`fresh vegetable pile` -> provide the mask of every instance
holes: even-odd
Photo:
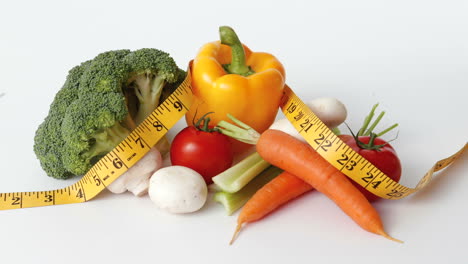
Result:
[[[220,203],[230,216],[240,209],[237,226],[232,242],[244,224],[260,219],[306,192],[316,190],[326,195],[363,229],[396,241],[385,232],[379,214],[372,204],[379,198],[351,180],[322,157],[308,144],[287,119],[276,120],[285,85],[285,69],[273,55],[261,52],[253,52],[242,44],[235,32],[229,27],[220,27],[220,40],[203,46],[191,65],[190,71],[195,102],[186,115],[187,127],[179,131],[171,143],[164,137],[140,161],[106,188],[117,194],[129,191],[139,196],[148,193],[150,198],[160,209],[172,213],[192,213],[204,207],[213,192],[212,201]],[[119,50],[105,52],[71,69],[65,83],[50,106],[49,114],[36,131],[34,150],[44,170],[49,176],[60,179],[83,175],[102,157],[112,150],[166,98],[173,92],[186,75],[168,54],[156,49],[142,49],[137,51]],[[374,132],[383,116],[383,112],[374,119],[376,104],[365,119],[362,126],[356,133],[342,134],[338,128],[346,119],[348,114],[345,105],[335,98],[316,98],[306,104],[318,117],[349,146],[395,181],[399,181],[401,176],[401,164],[394,148],[381,137],[397,125],[378,133]],[[382,182],[372,181],[369,186],[376,188]],[[354,162],[348,162],[345,167],[352,171]],[[171,165],[164,166],[164,155]],[[311,129],[305,125],[302,129]]]

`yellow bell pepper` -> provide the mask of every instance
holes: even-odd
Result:
[[[285,70],[281,63],[271,54],[260,52],[252,52],[249,48],[242,44],[232,28],[224,26],[219,28],[220,40],[206,44],[202,47],[194,60],[191,68],[192,78],[192,87],[195,97],[194,103],[186,115],[186,122],[190,125],[200,117],[209,112],[214,112],[210,117],[214,125],[223,120],[229,120],[226,115],[229,113],[261,133],[267,129],[275,121],[285,83]]]

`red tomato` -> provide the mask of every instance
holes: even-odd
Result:
[[[218,132],[207,132],[199,130],[193,126],[189,126],[180,131],[175,137],[171,145],[170,154],[171,161],[173,165],[179,165],[191,168],[201,174],[204,178],[207,184],[213,183],[211,178],[231,167],[233,160],[233,151],[228,137]]]
[[[367,149],[361,147],[357,144],[356,140],[353,136],[349,135],[340,135],[339,137],[354,150],[358,153],[365,158],[389,177],[397,182],[399,182],[401,175],[401,164],[399,159],[395,151],[392,146],[385,141],[379,138],[375,138],[374,145],[385,145],[377,150]],[[366,197],[366,198],[371,202],[381,199],[377,196],[368,191],[363,187],[356,183],[357,182],[351,181]],[[368,136],[361,136],[357,138],[363,143],[368,144],[371,137]]]

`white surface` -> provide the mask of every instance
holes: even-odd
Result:
[[[383,125],[398,121],[400,125],[398,138],[393,144],[402,159],[404,173],[402,183],[412,188],[434,162],[457,151],[468,139],[467,105],[468,91],[468,4],[464,1],[251,1],[194,1],[184,4],[173,1],[3,1],[0,14],[0,63],[1,81],[0,115],[2,144],[0,154],[0,192],[47,190],[66,186],[77,180],[59,181],[46,177],[32,151],[34,132],[47,113],[50,102],[63,83],[68,69],[100,52],[112,49],[153,47],[168,51],[183,68],[203,43],[217,39],[217,26],[230,24],[251,49],[273,53],[282,61],[287,71],[287,82],[304,101],[320,96],[336,96],[348,106],[350,126],[357,128],[374,102],[380,102],[387,115]],[[401,200],[375,203],[389,233],[406,242],[398,244],[361,230],[330,201],[316,191],[304,196],[263,220],[244,229],[233,246],[227,246],[234,228],[236,216],[227,217],[220,206],[211,202],[199,213],[181,216],[169,215],[157,210],[148,197],[136,198],[129,194],[115,195],[103,193],[89,203],[6,211],[0,211],[0,263],[25,263],[215,263],[424,263],[459,263],[465,258],[468,215],[466,203],[468,196],[468,155],[464,155],[456,164],[439,174],[425,191]]]

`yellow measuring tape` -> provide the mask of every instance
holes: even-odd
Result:
[[[85,202],[93,198],[97,195],[144,156],[156,142],[160,139],[185,115],[192,103],[193,99],[190,74],[187,74],[187,76],[181,85],[149,116],[123,141],[110,152],[96,163],[79,181],[68,187],[62,189],[47,191],[4,193],[0,194],[0,210],[34,207],[41,206],[65,204]]]
[[[141,124],[122,142],[93,166],[79,181],[72,185],[62,189],[47,191],[0,193],[0,210],[24,208],[85,202],[95,197],[115,180],[143,157],[157,141],[163,137],[185,114],[193,103],[190,70],[188,70],[187,77],[179,87]],[[459,151],[450,157],[437,162],[422,179],[416,187],[412,189],[401,185],[392,180],[354,151],[338,138],[294,93],[290,88],[286,85],[281,108],[284,114],[315,150],[338,169],[376,195],[389,199],[398,199],[406,196],[424,187],[431,179],[433,173],[448,166],[468,148],[468,143]]]
[[[452,164],[468,147],[467,142],[458,152],[447,158],[439,161],[429,170],[419,182],[415,188],[409,188],[394,181],[351,148],[346,144],[327,127],[294,93],[288,86],[286,86],[281,107],[284,114],[304,138],[321,156],[335,167],[367,190],[380,197],[388,199],[399,199],[407,196],[425,187],[431,180],[434,173]]]

